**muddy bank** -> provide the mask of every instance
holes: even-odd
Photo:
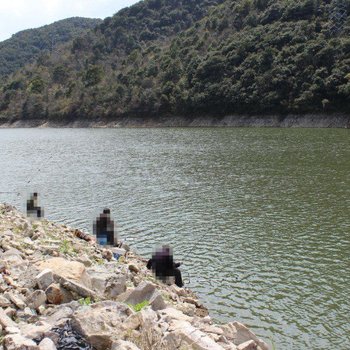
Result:
[[[159,118],[134,118],[130,117],[117,119],[112,121],[103,119],[92,121],[81,119],[73,121],[61,121],[63,122],[40,120],[22,120],[12,121],[0,120],[0,128],[97,128],[115,128],[132,127],[143,128],[166,127],[274,127],[289,128],[293,127],[308,128],[350,128],[350,115],[343,114],[331,115],[308,114],[304,115],[294,115],[280,116],[274,115],[268,116],[241,116],[233,115],[220,118],[208,117],[199,117],[187,118],[179,116],[175,117]]]
[[[244,325],[236,321],[223,325],[214,324],[206,308],[191,290],[159,282],[146,267],[145,260],[133,253],[128,247],[118,248],[118,261],[113,254],[113,248],[107,248],[96,245],[91,236],[69,227],[44,220],[30,220],[10,205],[0,204],[0,350],[146,350],[155,349],[174,350],[178,349],[215,350],[269,350],[269,346]]]

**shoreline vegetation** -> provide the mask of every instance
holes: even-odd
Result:
[[[147,350],[156,349],[173,350],[177,349],[216,350],[270,350],[269,346],[244,325],[236,321],[223,325],[214,324],[206,308],[191,290],[159,282],[146,267],[145,259],[136,255],[131,251],[124,250],[118,260],[114,258],[112,250],[98,245],[87,235],[78,230],[43,219],[39,221],[28,218],[10,205],[0,203],[0,348],[6,350],[63,350],[71,347],[75,344],[80,350]]]
[[[11,121],[0,119],[0,128],[128,128],[132,127],[139,128],[176,127],[264,127],[291,128],[295,127],[304,128],[350,128],[350,115],[344,114],[331,115],[313,114],[306,114],[304,115],[289,115],[285,116],[271,115],[261,116],[239,115],[231,115],[217,118],[207,116],[190,118],[181,116],[158,118],[144,118],[130,117],[120,118],[113,120],[100,119],[92,120],[85,119],[67,120],[56,121],[39,119],[23,119]]]

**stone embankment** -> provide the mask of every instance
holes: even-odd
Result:
[[[87,236],[76,230],[44,220],[38,221],[30,220],[11,206],[3,204],[0,207],[0,350],[109,350],[166,349],[231,350],[269,350],[268,345],[241,323],[235,322],[224,325],[214,325],[206,309],[190,290],[169,286],[157,281],[146,268],[144,260],[129,251],[118,251],[123,255],[116,261],[111,250],[99,246]]]

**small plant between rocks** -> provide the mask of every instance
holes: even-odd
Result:
[[[128,306],[132,308],[135,312],[139,312],[140,311],[145,307],[149,306],[150,305],[148,300],[145,300],[135,305],[131,304],[128,304]]]
[[[59,251],[63,254],[69,254],[73,249],[72,245],[71,244],[68,240],[63,240],[63,241],[59,249]]]
[[[90,306],[92,303],[92,301],[90,297],[85,297],[87,298],[82,298],[78,300],[79,304],[83,306]]]

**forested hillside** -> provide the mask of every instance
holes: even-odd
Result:
[[[0,43],[0,79],[14,72],[29,62],[31,62],[38,58],[40,54],[46,51],[52,51],[60,44],[65,43],[80,35],[87,30],[95,27],[102,22],[102,20],[77,17],[75,17],[56,22],[39,28],[26,30],[20,32],[12,36],[11,38]]]
[[[248,0],[210,1],[146,0],[120,12],[102,23],[92,32],[75,39],[61,55],[44,55],[34,64],[14,74],[2,87],[0,95],[0,115],[6,119],[46,118],[51,120],[94,119],[115,119],[125,116],[136,116],[146,118],[150,116],[175,116],[211,115],[216,118],[226,114],[269,114],[350,112],[350,0],[299,0]]]

